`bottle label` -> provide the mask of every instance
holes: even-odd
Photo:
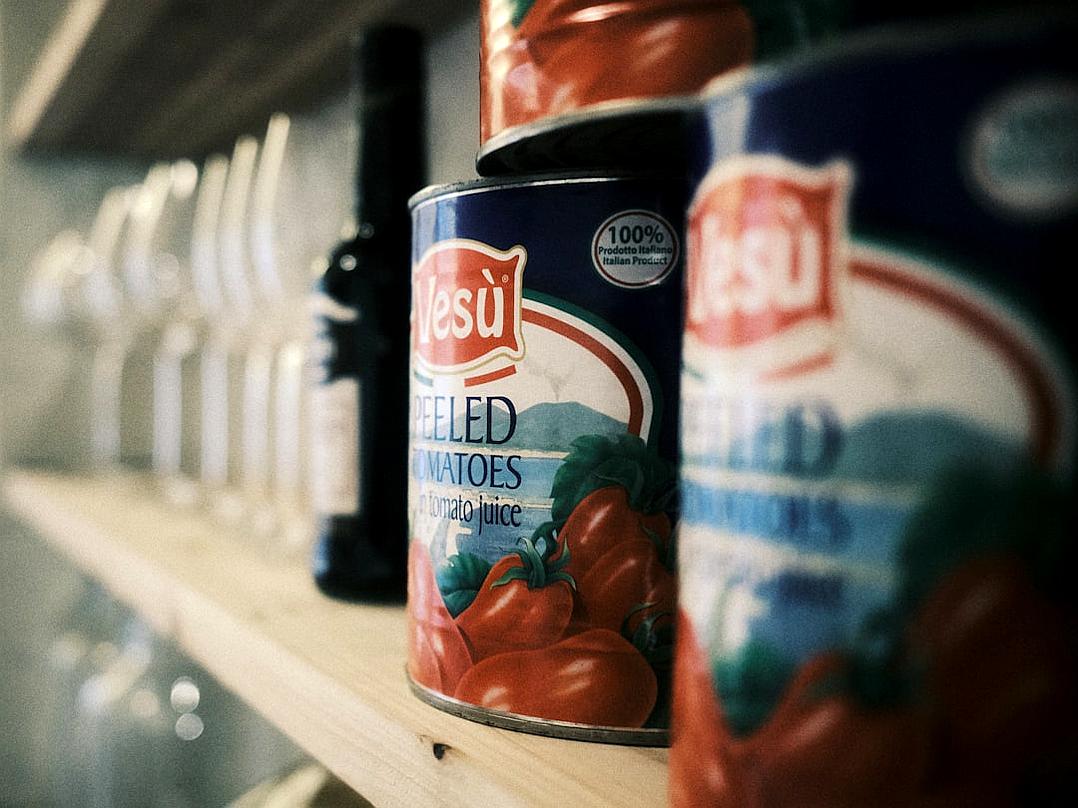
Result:
[[[352,347],[360,314],[356,308],[343,305],[321,292],[311,296],[310,303],[315,329],[311,353],[313,380],[310,405],[310,496],[314,512],[322,516],[355,516],[361,511],[360,448],[360,428],[361,384],[358,378],[357,358]]]
[[[324,516],[346,516],[357,515],[360,509],[359,448],[359,430],[360,382],[354,378],[341,378],[314,388],[311,397],[311,499],[315,512]]]

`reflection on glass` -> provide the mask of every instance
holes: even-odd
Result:
[[[210,360],[209,377],[203,376],[204,385],[212,385],[213,402],[204,401],[204,418],[210,422],[204,434],[204,463],[207,450],[217,486],[213,493],[213,505],[216,513],[236,525],[246,516],[242,494],[244,489],[244,423],[250,436],[255,432],[254,421],[260,419],[260,412],[253,395],[244,396],[244,362],[248,345],[248,328],[254,312],[244,234],[259,143],[254,138],[243,136],[236,141],[226,180],[219,214],[216,244],[216,270],[223,294],[224,305],[216,311],[205,356]],[[205,407],[208,402],[212,406],[208,412]]]

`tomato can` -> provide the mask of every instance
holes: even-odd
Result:
[[[509,171],[613,168],[629,166],[676,167],[684,125],[697,106],[693,95],[713,78],[732,69],[815,40],[836,28],[844,17],[846,0],[742,0],[624,0],[614,3],[585,0],[481,0],[480,147],[477,164],[482,174],[501,174]]]
[[[682,388],[680,600],[670,769],[672,806],[935,806],[1068,804],[1078,763],[1078,614],[1071,577],[1076,559],[1074,301],[1065,264],[1078,229],[1078,80],[1074,51],[1078,25],[1073,8],[868,31],[826,52],[721,81],[708,92],[686,229],[686,304]]]
[[[675,508],[684,179],[658,176],[541,176],[510,182],[478,181],[429,189],[413,197],[409,515],[408,674],[416,695],[444,710],[485,723],[553,736],[641,745],[666,743],[676,586],[672,530]]]

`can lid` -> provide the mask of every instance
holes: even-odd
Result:
[[[848,36],[788,58],[719,76],[707,85],[700,95],[706,100],[721,101],[747,91],[757,92],[767,87],[783,83],[806,71],[823,70],[840,63],[898,55],[910,58],[967,43],[985,43],[1012,41],[1022,37],[1041,36],[1047,31],[1061,31],[1069,34],[1078,23],[1078,6],[1033,0],[1044,7],[1035,15],[1014,9],[1000,11],[1002,0],[996,0],[994,10],[984,14],[964,15],[948,18],[946,14],[898,15],[886,18],[881,15],[875,18],[880,24],[863,26]],[[946,7],[955,8],[962,4],[955,0]]]
[[[554,116],[548,116],[503,130],[482,144],[477,157],[477,170],[484,175],[509,175],[529,170],[562,171],[586,171],[593,174],[625,170],[650,171],[684,171],[684,131],[698,108],[699,98],[694,94],[659,98],[610,101]]]
[[[681,173],[669,172],[616,171],[602,174],[591,172],[560,172],[521,174],[510,178],[502,177],[482,178],[428,186],[415,193],[409,200],[408,205],[412,211],[430,202],[445,198],[505,189],[572,184],[592,184],[635,180],[677,182],[684,181]]]

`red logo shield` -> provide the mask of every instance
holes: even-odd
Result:
[[[503,252],[480,242],[456,239],[437,243],[429,249],[413,269],[411,338],[414,357],[423,368],[432,373],[456,373],[476,368],[498,357],[519,360],[524,352],[521,330],[521,304],[522,276],[527,253],[520,245]]]
[[[690,209],[687,225],[687,330],[701,343],[722,349],[739,349],[812,327],[816,331],[834,325],[839,317],[839,291],[847,271],[845,221],[849,169],[841,162],[810,170],[778,157],[752,155],[718,164],[702,182]]]

